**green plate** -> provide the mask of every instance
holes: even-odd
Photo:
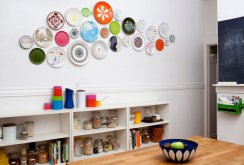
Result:
[[[109,28],[112,34],[114,35],[118,35],[120,33],[121,29],[119,22],[115,21],[114,21],[110,24]]]
[[[122,28],[125,34],[130,35],[131,35],[135,32],[136,28],[136,24],[134,20],[132,18],[128,17],[124,19],[122,23]]]
[[[84,17],[88,17],[92,14],[91,10],[87,8],[83,8],[81,11],[81,12]]]
[[[45,53],[42,49],[38,48],[33,48],[35,49],[32,49],[29,55],[29,58],[32,63],[38,65],[42,63],[43,63],[43,62],[45,59]]]

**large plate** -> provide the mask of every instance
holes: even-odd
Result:
[[[57,44],[58,45],[62,47],[66,46],[69,42],[70,39],[68,34],[64,31],[58,31],[60,32],[56,33],[55,38],[55,40]]]
[[[157,36],[158,34],[157,27],[153,26],[149,26],[147,30],[147,37],[149,41],[156,41]]]
[[[60,13],[56,11],[51,12],[48,16],[47,19],[48,24],[52,29],[57,30],[61,29],[64,25],[65,21],[63,15]]]
[[[101,1],[97,3],[96,3],[95,7],[94,5],[93,13],[96,20],[101,24],[107,24],[111,22],[113,18],[113,12],[112,8],[107,2]]]
[[[68,55],[69,53],[69,58],[74,64],[79,65],[79,66],[84,65],[88,63],[90,58],[90,53],[88,45],[84,42],[80,41],[77,41],[73,43],[69,48]]]
[[[115,21],[111,22],[111,23],[109,27],[110,31],[113,35],[118,35],[119,34],[121,29],[120,26],[119,22]]]
[[[43,62],[45,59],[45,53],[42,49],[38,48],[33,48],[35,49],[32,49],[29,55],[29,58],[32,63],[38,65],[42,63],[43,63]]]
[[[24,35],[26,36],[22,36],[19,41],[20,46],[24,49],[30,49],[33,45],[33,40],[30,36]]]
[[[164,42],[162,39],[158,39],[156,42],[156,49],[159,51],[163,51],[165,43]]]
[[[161,23],[158,30],[159,31],[159,35],[164,39],[167,39],[169,35],[169,25],[166,23]]]
[[[136,24],[134,20],[132,18],[128,17],[124,19],[122,24],[122,28],[125,34],[130,35],[131,35],[135,32],[136,28]]]
[[[49,50],[48,51],[46,54],[46,58],[48,63],[49,63],[49,65],[53,67],[58,68],[63,66],[65,61],[65,50],[63,48],[59,47],[54,47]]]
[[[110,46],[111,50],[115,52],[119,52],[122,48],[122,42],[120,38],[121,37],[116,36],[112,36],[110,39]]]
[[[136,27],[137,25],[137,30],[142,33],[146,31],[146,29],[147,25],[145,20],[140,20],[138,21]]]
[[[92,46],[91,51],[93,55],[96,59],[101,60],[105,58],[107,56],[108,52],[108,48],[105,42],[101,40],[99,40],[95,42]]]
[[[51,43],[53,39],[53,35],[50,29],[49,29],[45,27],[39,27],[34,33],[34,40],[37,45],[44,48],[48,47]]]
[[[93,42],[98,38],[99,30],[97,26],[94,22],[90,21],[86,21],[88,22],[83,23],[81,27],[80,32],[81,36],[86,42],[91,43]]]
[[[80,10],[76,8],[71,8],[67,10],[66,11],[65,16],[66,20],[68,23],[69,24],[72,26],[77,26],[81,24],[82,22],[82,15]]]
[[[132,40],[132,44],[133,48],[137,51],[142,51],[144,48],[146,43],[145,38],[142,34],[138,34],[134,36]]]

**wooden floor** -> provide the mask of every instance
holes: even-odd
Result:
[[[200,137],[193,137],[189,139],[199,143],[199,146],[195,155],[194,159],[184,164],[191,165],[244,165],[244,146],[242,146],[225,142],[219,141],[212,139]],[[159,146],[154,146],[142,149],[131,151],[110,155],[92,159],[88,159],[72,163],[69,165],[171,165],[175,163],[169,162],[165,159]]]

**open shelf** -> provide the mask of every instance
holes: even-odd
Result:
[[[149,123],[142,122],[139,124],[134,124],[129,126],[130,128],[131,129],[140,128],[153,126],[158,125],[167,124],[170,122],[168,121],[159,121],[161,122],[157,122]]]
[[[117,126],[114,128],[104,128],[94,129],[88,130],[74,131],[74,134],[72,135],[76,136],[80,136],[94,134],[109,132],[117,131],[121,130],[125,130],[127,128],[124,126]]]

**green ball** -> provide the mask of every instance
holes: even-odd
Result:
[[[171,144],[171,148],[176,149],[184,149],[184,144],[181,142],[174,142]]]

